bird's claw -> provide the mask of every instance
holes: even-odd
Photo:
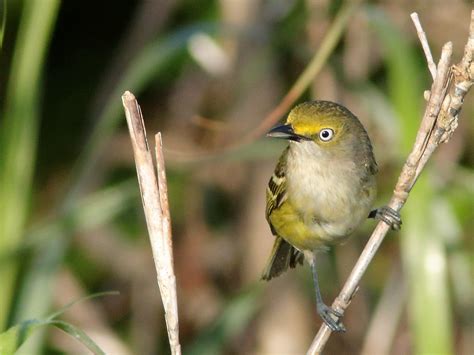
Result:
[[[345,326],[342,323],[340,319],[343,315],[343,314],[321,302],[317,304],[317,311],[319,315],[330,329],[335,332],[345,332],[346,330]],[[334,319],[333,315],[334,316],[338,319]]]
[[[400,230],[401,228],[402,222],[400,214],[398,212],[387,206],[383,206],[383,207],[378,208],[370,212],[369,217],[370,218],[372,218],[380,220],[384,222],[390,226],[392,230]]]

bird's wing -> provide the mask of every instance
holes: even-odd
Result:
[[[270,226],[272,232],[276,237],[272,251],[266,267],[262,276],[263,280],[268,280],[279,275],[289,267],[294,268],[298,264],[302,264],[304,259],[304,255],[287,242],[282,236],[279,236],[272,224],[270,218],[272,212],[280,208],[287,199],[285,168],[289,147],[282,154],[275,169],[274,173],[270,179],[268,184],[266,196],[266,218]]]
[[[269,181],[266,192],[266,217],[272,229],[273,234],[277,234],[274,231],[269,218],[273,210],[279,208],[283,202],[287,199],[286,186],[285,166],[289,147],[287,147],[281,156],[278,162],[274,172],[272,176]]]

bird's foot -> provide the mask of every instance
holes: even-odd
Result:
[[[391,227],[391,229],[396,230],[400,230],[401,228],[402,222],[400,214],[398,212],[387,206],[383,206],[383,207],[378,208],[370,212],[368,217],[371,218],[377,219],[383,221]]]
[[[346,330],[340,319],[344,315],[339,312],[328,306],[322,302],[318,302],[317,305],[317,312],[319,315],[330,329],[335,332],[345,332]],[[337,319],[333,318],[334,315]]]

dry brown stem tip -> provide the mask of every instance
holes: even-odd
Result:
[[[155,171],[152,155],[149,149],[141,110],[133,94],[127,91],[123,94],[122,99],[132,143],[142,201],[157,274],[158,284],[164,308],[170,346],[173,355],[181,355],[179,338],[176,280],[173,265],[173,260],[171,230],[170,216],[168,202],[166,176],[162,148],[161,135],[157,133],[156,142],[157,175]]]
[[[434,80],[436,76],[436,65],[435,65],[427,39],[426,34],[423,29],[417,13],[415,12],[410,15],[412,20],[414,24],[426,58],[429,70],[433,79]]]

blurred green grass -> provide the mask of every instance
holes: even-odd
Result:
[[[7,89],[2,126],[0,161],[0,251],[7,250],[17,247],[21,242],[29,210],[29,204],[32,192],[31,188],[35,161],[38,128],[40,116],[39,102],[41,93],[41,74],[59,5],[59,1],[49,0],[41,3],[37,1],[27,2],[24,7],[12,62],[11,72]],[[0,295],[0,330],[6,327],[13,296],[18,267],[16,262],[9,260],[0,270],[0,276],[3,286],[3,290]]]

